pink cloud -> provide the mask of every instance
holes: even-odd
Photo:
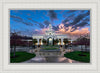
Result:
[[[75,39],[76,38],[81,35],[86,35],[87,33],[90,34],[89,28],[82,28],[81,30],[77,29],[76,30],[72,32],[70,30],[73,28],[71,27],[65,27],[64,24],[60,24],[59,26],[59,30],[55,32],[58,34],[66,34],[67,36],[67,37],[71,38],[71,37]],[[68,29],[67,31],[65,30]],[[62,27],[62,28],[61,29],[61,27]]]
[[[45,33],[48,29],[49,28],[44,28],[40,30],[41,35],[42,34],[46,34]]]

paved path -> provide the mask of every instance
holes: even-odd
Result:
[[[36,55],[37,56],[27,61],[21,63],[83,63],[81,62],[77,62],[79,61],[72,60],[68,58],[64,57],[63,56],[65,52],[70,52],[74,50],[69,49],[65,50],[62,48],[60,48],[61,52],[62,52],[60,56],[56,55],[52,56],[44,56],[39,54],[40,47],[39,49],[38,47],[36,54],[35,52]]]
[[[66,58],[67,57],[55,57],[57,56],[53,57],[55,56],[51,57],[42,57],[40,56],[33,58],[27,61],[21,63],[82,63],[80,62]]]

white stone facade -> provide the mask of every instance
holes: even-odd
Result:
[[[52,43],[52,39],[58,39],[59,40],[60,39],[62,41],[57,44],[60,45],[64,45],[63,40],[65,38],[67,38],[67,35],[58,35],[54,33],[56,32],[52,29],[52,25],[50,23],[49,26],[49,30],[46,31],[44,35],[35,34],[31,37],[34,39],[37,39],[37,44],[38,46],[40,41],[39,41],[41,38],[41,45],[43,45],[42,40],[44,39],[48,40],[46,39],[49,39],[49,43],[53,44]],[[51,39],[51,43],[50,41]]]

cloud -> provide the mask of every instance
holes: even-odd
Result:
[[[45,33],[48,29],[49,28],[45,28],[41,29],[40,33],[41,31],[41,34],[45,34]]]
[[[72,14],[68,16],[65,15],[66,18],[61,22],[67,27],[70,26],[65,24],[71,23],[74,19],[75,17],[75,14]]]
[[[89,34],[90,33],[89,28],[84,28],[80,29],[78,28],[74,28],[70,26],[69,27],[65,27],[64,24],[60,24],[59,27],[58,31],[54,31],[58,34],[66,34],[68,38],[69,38],[73,37],[74,39],[81,35],[86,35],[88,33]],[[67,28],[67,32],[66,30]],[[62,29],[62,27],[63,27],[63,28]]]
[[[80,20],[81,20],[87,15],[85,14],[81,14],[77,16],[71,24],[71,25],[78,24],[76,23],[80,22]]]
[[[26,25],[34,26],[33,25],[33,24],[29,22],[23,22],[25,21],[21,22]]]
[[[90,34],[89,28],[83,28],[81,29],[77,28],[77,29],[70,26],[69,27],[65,27],[64,24],[60,24],[56,27],[57,26],[53,26],[53,30],[54,29],[56,34],[64,35],[63,34],[65,35],[66,34],[68,38],[76,39],[81,35],[86,35],[87,33]],[[45,34],[45,33],[48,29],[49,28],[44,28],[40,30],[35,29],[37,30],[34,30],[34,34]],[[72,33],[72,28],[74,31]]]
[[[87,13],[82,13],[77,15],[76,17],[72,15],[72,17],[70,16],[64,19],[62,22],[63,23],[65,27],[67,27],[71,26],[72,28],[71,27],[71,32],[75,31],[78,27],[82,28],[83,27],[89,24],[86,22],[88,22],[90,18],[86,16],[89,16],[90,15],[90,11],[85,12]],[[73,11],[72,10],[72,12],[73,12]],[[87,19],[84,19],[85,18]]]
[[[56,12],[53,11],[55,10],[49,10],[48,15],[50,18],[52,23],[54,20],[57,20],[57,16]]]
[[[48,27],[50,23],[48,20],[46,20],[43,22],[46,26],[47,27]]]
[[[49,28],[44,28],[40,30],[37,29],[33,30],[33,34],[45,34],[45,33],[48,29]]]
[[[34,30],[33,29],[32,34],[40,34],[39,30]]]
[[[62,21],[63,25],[64,23],[67,28],[66,23],[66,22],[70,21],[68,20],[70,19],[66,18]]]
[[[11,15],[9,16],[15,20],[13,21],[20,22],[24,20],[21,18],[21,17],[13,15]]]
[[[39,27],[42,28],[44,28],[44,25],[41,23],[39,23]]]
[[[53,26],[53,30],[57,31],[59,29],[59,25],[55,26]]]
[[[26,25],[33,26],[33,24],[29,22],[24,21],[21,17],[13,15],[10,15],[11,19],[12,17],[14,21],[19,22],[20,22]]]
[[[72,32],[76,30],[78,28],[76,27],[72,27],[70,30],[70,32]]]
[[[88,21],[90,22],[90,15],[89,15],[84,18],[84,22],[85,21],[89,22]]]
[[[27,18],[27,19],[32,21],[33,22],[38,24],[40,22],[35,21],[31,18]]]
[[[44,28],[44,25],[41,23],[36,21],[31,18],[26,18],[29,20],[30,20],[36,24],[34,25],[36,25],[41,28]]]
[[[89,24],[85,21],[82,22],[74,26],[71,27],[73,28],[77,28],[77,27],[81,28]]]
[[[72,13],[78,11],[76,10],[70,10],[65,13]]]
[[[38,34],[45,34],[45,31],[49,30],[47,29],[49,28],[44,28],[40,30],[36,30],[38,31]],[[59,26],[52,26],[53,28],[53,30],[58,31],[59,30]]]
[[[12,17],[14,21],[19,22],[20,22],[26,25],[33,26],[33,25],[30,21],[29,23],[28,20],[31,20],[33,22],[37,24],[34,24],[41,28],[44,28],[44,25],[43,24],[33,20],[31,19],[33,18],[26,18],[29,19],[26,21],[27,20],[23,20],[21,17],[13,15],[10,15],[11,19]]]

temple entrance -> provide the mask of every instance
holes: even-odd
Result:
[[[53,45],[53,40],[50,36],[49,41],[49,45]]]

